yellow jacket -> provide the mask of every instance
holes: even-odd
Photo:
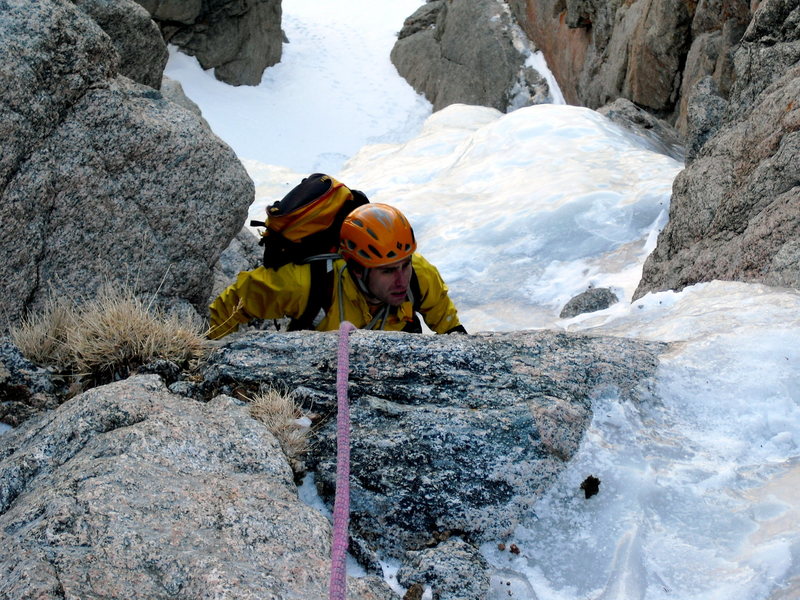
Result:
[[[305,312],[311,286],[311,269],[309,264],[299,265],[289,263],[276,270],[262,267],[240,273],[236,282],[227,288],[210,306],[210,338],[216,339],[236,331],[240,324],[254,319],[276,319],[284,317],[299,318]],[[419,282],[421,298],[418,302],[419,311],[428,327],[437,333],[445,333],[460,325],[455,306],[448,296],[448,289],[436,268],[419,254],[413,254],[412,265]],[[340,259],[333,262],[334,280],[331,305],[323,319],[315,328],[320,331],[334,330],[340,327],[340,310],[344,318],[358,328],[364,328],[373,320],[375,308],[368,303],[345,266],[345,261]],[[414,313],[411,300],[391,310],[383,325],[383,330],[400,331],[414,320]]]

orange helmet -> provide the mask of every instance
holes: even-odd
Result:
[[[416,249],[416,243],[412,227],[403,214],[397,209],[389,205],[377,203],[369,203],[356,208],[345,218],[340,233],[340,252],[345,259],[352,260],[366,268],[372,268],[397,262],[411,255]]]

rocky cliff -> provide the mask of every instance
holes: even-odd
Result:
[[[686,132],[687,103],[695,83],[705,76],[711,76],[725,97],[734,84],[733,55],[757,4],[746,0],[610,0],[510,0],[509,4],[525,30],[542,51],[568,102],[596,109],[618,98],[626,98],[675,124],[682,133]]]
[[[478,3],[465,0],[429,1],[408,19],[391,56],[401,75],[433,102],[435,111],[452,102],[487,105],[506,111],[508,104],[500,100],[515,84],[518,68],[527,58],[519,53],[523,45],[514,40],[513,29],[520,26],[528,37],[526,51],[540,49],[568,104],[598,108],[622,97],[677,126],[680,133],[686,135],[688,103],[696,83],[709,75],[726,98],[734,83],[733,55],[758,3],[741,0],[610,0],[482,0]],[[532,102],[546,101],[547,91]]]
[[[713,279],[739,280],[794,287],[800,286],[800,220],[800,170],[798,166],[798,56],[800,8],[795,0],[698,0],[508,0],[510,11],[532,42],[543,53],[568,103],[594,108],[626,127],[644,129],[669,155],[687,160],[687,167],[675,181],[669,221],[645,267],[636,296]],[[499,0],[472,3],[465,0],[441,1],[428,2],[408,19],[392,54],[400,73],[433,101],[435,110],[451,102],[482,104],[505,110],[508,86],[508,38],[486,33],[510,28],[507,22],[501,27]],[[474,58],[475,48],[482,48],[480,61]]]
[[[254,194],[252,182],[230,148],[212,134],[197,115],[169,101],[150,85],[160,82],[165,58],[164,42],[144,10],[132,2],[88,2],[12,0],[3,4],[0,15],[0,46],[5,63],[0,75],[0,127],[3,131],[0,165],[0,278],[5,288],[0,304],[2,330],[39,305],[52,293],[89,297],[106,281],[125,281],[144,294],[162,298],[166,303],[190,305],[204,314],[212,282],[212,268],[221,253],[241,227]]]
[[[708,78],[689,107],[689,123],[707,140],[691,149],[688,166],[674,181],[668,224],[659,236],[657,246],[646,262],[635,298],[651,291],[670,289],[678,290],[693,283],[715,279],[757,282],[778,286],[800,287],[800,5],[795,1],[767,0],[761,3],[734,56],[735,81],[728,100],[724,100],[712,79]]]

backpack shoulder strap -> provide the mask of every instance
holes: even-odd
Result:
[[[407,323],[403,330],[403,331],[411,333],[422,333],[422,328],[419,315],[419,311],[421,306],[421,292],[419,279],[415,270],[412,270],[412,274],[409,286],[412,298],[413,322]]]
[[[311,281],[306,309],[300,317],[291,319],[286,331],[309,330],[314,328],[314,322],[320,311],[328,307],[331,297],[333,286],[334,272],[331,259],[323,254],[324,258],[309,261]],[[337,257],[339,255],[330,255]]]
[[[410,282],[410,290],[412,295],[413,301],[412,305],[415,313],[419,312],[421,305],[421,292],[419,280],[416,271],[412,269],[412,274]]]

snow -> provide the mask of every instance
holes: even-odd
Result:
[[[405,20],[421,3],[417,0],[397,0],[378,2],[367,0],[332,0],[322,3],[312,0],[291,0],[283,3],[282,27],[289,41],[283,45],[282,61],[266,71],[260,86],[232,87],[216,80],[211,72],[203,73],[195,60],[172,49],[165,75],[181,82],[187,95],[198,103],[213,130],[234,149],[241,159],[255,159],[268,164],[282,165],[306,174],[317,171],[333,173],[338,171],[343,162],[366,143],[398,140],[418,128],[430,113],[430,103],[413,91],[397,74],[388,57],[392,41]]]
[[[451,106],[430,117],[420,134],[405,144],[366,146],[340,172],[341,180],[357,182],[370,198],[399,206],[414,224],[422,252],[438,266],[456,298],[467,330],[505,330],[552,326],[566,301],[591,286],[612,286],[630,298],[641,274],[641,265],[655,239],[649,235],[666,217],[671,181],[681,168],[673,159],[643,149],[637,139],[592,110],[562,105],[538,105],[503,114],[493,109],[459,106]],[[486,265],[503,265],[501,270]]]
[[[799,479],[797,442],[800,438],[800,318],[800,296],[756,286],[748,299],[746,284],[712,283],[688,289],[672,301],[640,309],[633,304],[614,321],[616,334],[634,333],[643,338],[682,341],[662,357],[653,398],[636,407],[612,395],[595,400],[593,421],[576,458],[537,507],[537,521],[519,529],[514,538],[531,562],[507,557],[487,547],[497,565],[513,566],[530,577],[540,599],[587,598],[680,598],[745,599],[766,598],[798,573],[798,503],[790,491]],[[587,501],[578,492],[581,480],[591,473],[601,480],[601,493]],[[726,325],[714,311],[729,307],[733,323]],[[651,313],[649,325],[637,320],[642,309]],[[738,308],[729,298],[738,296],[743,300]],[[702,310],[710,307],[710,323]],[[674,316],[677,328],[668,327]],[[777,314],[777,322],[764,317]]]
[[[437,113],[396,74],[387,56],[404,19],[423,3],[419,0],[283,0],[284,28],[290,40],[281,63],[268,70],[260,87],[229,87],[201,70],[195,60],[172,51],[167,71],[200,107],[213,130],[237,151],[258,189],[250,217],[262,218],[265,205],[281,197],[305,175],[320,169],[367,193],[371,200],[395,204],[408,215],[417,233],[420,251],[441,270],[468,331],[546,328],[671,342],[661,361],[651,393],[639,405],[620,399],[612,390],[594,399],[594,416],[580,450],[536,508],[537,516],[502,542],[518,544],[519,556],[486,543],[482,550],[494,567],[492,598],[585,599],[770,599],[793,588],[788,597],[800,594],[800,499],[800,293],[745,283],[711,282],[631,300],[645,260],[667,218],[672,181],[684,165],[654,151],[652,141],[623,130],[592,110],[558,104],[521,108],[506,115],[484,107],[452,106]],[[622,301],[603,311],[561,320],[558,315],[565,302],[589,287],[610,287]],[[587,500],[578,488],[590,473],[601,480],[600,493]],[[545,71],[542,58],[532,55],[528,62]],[[388,581],[397,567],[386,563]]]

